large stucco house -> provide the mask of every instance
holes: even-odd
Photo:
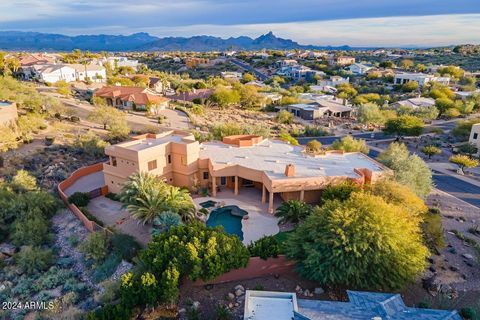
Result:
[[[279,194],[283,200],[299,199],[308,202],[315,202],[324,188],[328,185],[348,180],[357,182],[361,184],[370,183],[389,173],[389,169],[361,153],[345,153],[338,151],[332,151],[316,156],[306,154],[303,147],[291,145],[282,141],[265,139],[261,137],[247,135],[226,137],[221,141],[200,143],[189,133],[178,131],[170,131],[159,134],[148,134],[135,137],[132,140],[107,147],[105,151],[110,161],[104,164],[103,169],[105,183],[111,192],[118,193],[129,176],[137,172],[148,172],[163,178],[166,183],[191,189],[208,188],[214,198],[222,189],[230,189],[236,194],[241,193],[241,188],[256,188],[262,196],[262,203],[268,202],[268,212],[273,212],[274,195]]]

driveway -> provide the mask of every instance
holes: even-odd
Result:
[[[136,220],[130,217],[130,213],[122,207],[122,203],[101,196],[91,200],[87,207],[91,214],[104,223],[106,227],[112,227],[124,233],[135,237],[138,242],[145,246],[151,239],[150,233],[151,229],[151,224],[143,225]]]
[[[102,171],[100,171],[80,178],[71,186],[64,191],[67,196],[69,196],[76,192],[88,192],[105,186],[104,176]]]

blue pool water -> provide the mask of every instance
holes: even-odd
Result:
[[[236,235],[243,241],[242,220],[243,216],[247,215],[248,212],[239,208],[240,207],[233,205],[229,205],[231,206],[226,206],[212,210],[206,224],[208,227],[223,226],[226,233]]]
[[[203,208],[208,208],[212,207],[216,205],[216,201],[210,200],[200,203],[200,206]]]

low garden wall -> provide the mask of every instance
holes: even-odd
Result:
[[[193,286],[202,286],[208,284],[217,284],[251,279],[274,275],[295,275],[294,269],[295,263],[286,259],[284,255],[281,255],[276,258],[269,258],[264,260],[259,257],[251,257],[246,267],[244,268],[232,270],[210,281],[204,281],[198,280],[193,282],[187,279],[186,282]]]
[[[75,204],[69,203],[67,195],[65,194],[65,190],[73,185],[80,178],[103,170],[103,163],[98,163],[93,165],[80,168],[73,172],[67,179],[63,181],[57,186],[57,190],[61,198],[65,204],[82,222],[85,227],[91,232],[102,230],[106,229],[99,225],[95,222],[88,219],[85,215]],[[104,195],[108,193],[108,186],[104,186],[96,190],[91,190],[90,194]],[[97,192],[91,192],[93,191],[99,191]]]

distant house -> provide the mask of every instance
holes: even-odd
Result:
[[[88,80],[97,83],[105,82],[107,77],[106,73],[106,69],[102,66],[90,64],[85,65],[81,64],[69,64],[69,66],[75,69],[76,73],[76,81],[86,81]]]
[[[0,125],[3,126],[8,126],[15,125],[16,121],[18,117],[16,103],[8,101],[3,100],[0,100]]]
[[[34,65],[22,68],[22,78],[28,80],[35,80],[46,83],[55,83],[59,81],[72,82],[77,80],[77,76],[75,68],[65,64],[42,64],[38,65]]]
[[[280,94],[271,92],[259,92],[260,95],[264,97],[265,101],[265,103],[263,104],[269,103],[273,104],[277,104],[281,101],[282,97]]]
[[[398,85],[402,85],[410,81],[413,81],[417,82],[420,86],[423,86],[427,84],[427,83],[434,82],[440,83],[444,85],[449,85],[450,81],[450,77],[439,77],[432,75],[420,73],[396,73],[394,77],[394,84]]]
[[[140,110],[148,111],[152,113],[157,113],[159,110],[163,110],[169,106],[170,99],[164,97],[149,89],[138,87],[114,86],[105,86],[94,93],[94,97],[100,97],[105,99],[108,105],[116,107],[121,109]]]
[[[205,65],[209,64],[210,60],[206,58],[188,57],[190,58],[185,58],[184,61],[185,65],[189,68],[194,68],[198,66]]]
[[[355,59],[354,57],[346,56],[332,56],[327,59],[327,60],[330,65],[345,66],[350,65],[355,63]]]
[[[355,75],[363,75],[373,68],[373,66],[359,63],[354,63],[348,67],[351,73]]]
[[[435,100],[431,98],[422,97],[418,97],[416,98],[412,98],[396,102],[391,104],[390,107],[394,109],[396,109],[402,107],[410,107],[413,109],[419,109],[434,106],[435,104]]]
[[[321,87],[329,86],[330,87],[335,87],[338,85],[346,83],[349,83],[350,79],[348,78],[349,77],[345,78],[338,76],[332,76],[328,79],[321,79],[317,81],[317,85]]]
[[[396,320],[462,320],[457,311],[442,310],[407,307],[399,294],[382,293],[353,291],[347,290],[348,302],[304,299],[298,299],[296,293],[246,290],[244,312],[244,320],[253,320],[257,319],[266,320],[325,320],[329,319],[334,320],[379,320],[383,319]]]
[[[282,60],[278,60],[276,63],[276,66],[280,68],[292,66],[298,65],[298,62],[296,60],[290,59],[286,59]]]
[[[256,87],[261,88],[267,87],[267,85],[261,81],[256,80],[250,81],[244,84],[247,86],[252,86]]]
[[[477,155],[480,155],[480,123],[476,124],[475,123],[472,127],[469,139],[469,143],[470,143],[476,146],[478,150]]]
[[[95,61],[96,64],[104,66],[107,64],[111,67],[113,68],[118,67],[130,67],[137,71],[139,64],[138,60],[131,60],[126,57],[106,57],[108,58],[104,58]]]
[[[34,65],[47,64],[54,64],[56,60],[52,57],[44,54],[25,54],[27,55],[22,55],[19,60],[21,67],[25,67]]]
[[[275,108],[277,111],[286,110],[292,113],[293,115],[305,120],[313,120],[327,116],[330,116],[342,118],[351,116],[352,108],[348,106],[344,106],[343,104],[333,101],[325,100],[317,100],[311,103],[306,103],[294,104],[286,106],[280,106]]]
[[[160,78],[156,77],[149,77],[149,88],[150,88],[159,93],[164,93],[172,88],[170,84],[168,81],[162,81]]]
[[[304,80],[309,81],[314,80],[316,76],[321,77],[325,75],[325,73],[321,71],[313,70],[310,68],[305,66],[299,65],[295,65],[291,66],[287,66],[280,68],[277,72],[278,75],[284,76],[292,79],[295,81]]]
[[[223,79],[240,80],[242,77],[242,73],[240,72],[227,71],[223,71],[222,73],[221,71],[221,76]]]
[[[474,95],[480,95],[480,90],[477,90],[473,91],[459,91],[455,92],[456,97],[461,99],[464,100],[471,98]]]

